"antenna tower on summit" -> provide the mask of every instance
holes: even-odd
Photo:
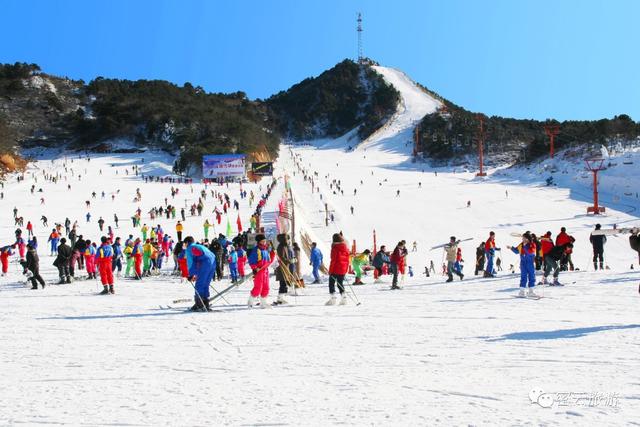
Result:
[[[363,50],[362,39],[362,14],[358,12],[357,17],[357,24],[358,46],[358,64],[362,64],[364,60]]]

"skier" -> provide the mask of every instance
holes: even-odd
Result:
[[[113,249],[106,236],[101,236],[101,245],[97,250],[95,256],[95,261],[99,269],[101,282],[103,286],[103,290],[99,295],[114,294],[114,283],[112,267]]]
[[[238,249],[236,250],[238,258],[238,273],[241,278],[244,279],[245,275],[245,265],[247,261],[247,254],[245,250],[242,246],[238,246]]]
[[[85,242],[86,246],[84,253],[85,264],[89,279],[97,279],[96,272],[96,267],[95,262],[96,250],[95,246],[93,246],[91,242],[88,238]]]
[[[117,276],[120,277],[122,271],[123,265],[122,267],[123,252],[122,247],[120,241],[120,237],[117,237],[112,245],[113,254],[111,270],[112,268],[112,274],[117,268]]]
[[[380,283],[383,281],[379,278],[383,275],[383,268],[384,264],[390,264],[389,254],[386,250],[386,246],[382,245],[379,250],[376,254],[373,259],[373,265],[375,269],[375,283]]]
[[[72,256],[72,250],[70,246],[65,243],[67,242],[66,238],[61,238],[59,247],[57,249],[57,256],[54,262],[54,266],[58,268],[60,280],[59,284],[71,283],[70,265]]]
[[[289,303],[284,299],[288,292],[288,286],[293,286],[290,267],[293,262],[293,252],[289,244],[289,236],[286,234],[278,234],[277,237],[278,244],[276,252],[278,261],[278,266],[275,271],[276,280],[279,282],[279,286],[278,297],[275,303],[276,305]]]
[[[206,219],[203,225],[204,231],[205,239],[208,239],[209,227],[210,229],[211,225],[208,220],[209,219]]]
[[[133,248],[131,254],[134,260],[134,267],[136,275],[135,276],[135,280],[142,280],[142,268],[143,250],[140,238],[136,238],[133,244]]]
[[[252,307],[256,298],[260,297],[260,304],[261,308],[268,308],[267,298],[269,293],[269,275],[268,268],[275,258],[275,252],[271,244],[268,246],[266,238],[264,234],[257,234],[255,237],[257,245],[248,252],[248,262],[252,269],[253,275],[254,285],[249,297],[248,306]]]
[[[322,263],[323,257],[322,253],[318,247],[316,242],[312,242],[311,246],[310,255],[310,264],[312,267],[312,272],[314,279],[314,284],[322,283],[320,281],[319,269]]]
[[[209,249],[202,245],[196,243],[193,237],[187,236],[184,241],[188,271],[190,276],[189,279],[195,287],[194,304],[191,308],[191,311],[209,311],[209,287],[215,272],[215,256]]]
[[[348,247],[341,234],[337,233],[332,236],[332,246],[330,258],[329,275],[329,291],[331,296],[329,301],[327,301],[326,305],[336,305],[335,288],[336,282],[341,298],[340,305],[347,305],[347,299],[343,282],[349,266],[350,256]]]
[[[86,217],[86,222],[89,223],[90,221],[91,216],[90,212],[87,212]]]
[[[134,260],[132,255],[133,245],[133,241],[132,241],[128,239],[125,243],[125,247],[123,250],[123,254],[126,261],[126,265],[125,272],[124,276],[125,278],[130,277],[130,273],[133,267],[133,264]]]
[[[24,269],[23,273],[27,275],[27,271],[31,271],[31,275],[29,278],[32,284],[32,290],[37,290],[38,288],[37,284],[40,283],[43,289],[45,288],[45,283],[43,279],[39,273],[39,258],[35,250],[32,246],[28,244],[27,247],[26,260],[20,262]]]
[[[638,228],[634,228],[631,233],[629,240],[630,247],[635,251],[638,252],[639,260],[639,264],[640,262],[640,237],[638,234],[640,230]]]
[[[14,245],[7,245],[5,246],[0,248],[0,261],[2,268],[2,276],[6,275],[8,271],[9,261],[9,257],[14,254]]]
[[[117,215],[117,214],[114,213],[114,221],[116,228],[119,228],[118,221],[119,223],[119,219]]]
[[[228,258],[229,270],[231,279],[231,283],[237,283],[238,277],[238,255],[233,245],[229,245],[229,254]]]
[[[593,260],[594,270],[598,270],[598,260],[599,262],[599,266],[602,271],[604,268],[604,245],[607,239],[605,235],[595,235],[594,236],[592,232],[589,239],[592,245],[593,249]],[[596,224],[595,230],[601,230],[601,224]]]
[[[525,232],[522,236],[522,242],[516,247],[507,247],[515,253],[520,255],[520,269],[521,273],[520,284],[520,289],[518,297],[525,297],[536,298],[539,296],[534,292],[535,280],[535,272],[534,259],[536,252],[535,244],[531,240],[531,236],[529,232]],[[525,295],[525,288],[528,282],[528,294]]]
[[[487,260],[487,264],[485,272],[483,277],[495,277],[496,274],[493,267],[493,263],[496,251],[501,249],[496,248],[495,241],[495,233],[491,230],[489,237],[485,243],[485,253]]]
[[[182,234],[184,226],[183,225],[181,222],[182,221],[178,221],[175,227],[176,229],[177,237],[178,241],[181,241],[182,239]],[[184,222],[184,219],[183,220]]]
[[[575,243],[575,238],[567,233],[565,227],[561,227],[561,232],[557,235],[555,243],[556,246],[560,246],[564,245],[568,243]],[[574,267],[571,257],[572,253],[572,249],[565,253],[560,261],[560,268],[563,272],[568,270],[573,271]]]
[[[142,238],[142,240],[146,242],[147,240],[147,234],[149,230],[149,228],[145,222],[141,228]]]
[[[48,242],[50,242],[51,248],[50,255],[52,256],[56,254],[57,254],[57,250],[58,244],[60,240],[60,237],[58,233],[55,228],[54,228],[48,239]]]
[[[553,269],[553,282],[549,285],[554,286],[561,286],[558,280],[560,269],[559,261],[562,259],[565,253],[573,248],[573,244],[569,242],[563,245],[558,246],[554,246],[545,253],[544,260],[544,273],[542,281],[538,284],[547,284],[547,278]]]
[[[455,269],[455,265],[458,252],[458,245],[461,241],[456,240],[455,236],[451,236],[450,241],[444,248],[447,264],[447,272],[448,278],[445,282],[452,282],[454,273],[463,281],[464,276],[461,272]]]
[[[485,246],[485,242],[481,241],[479,245],[476,249],[476,263],[474,275],[478,276],[478,272],[483,271],[484,271],[485,256],[485,252],[484,248]]]
[[[29,221],[28,220],[26,228],[28,233],[28,238],[32,237],[33,235],[33,226],[31,222]]]
[[[393,275],[392,281],[392,285],[391,289],[393,290],[402,289],[398,284],[398,273],[404,274],[405,262],[406,250],[404,246],[404,241],[400,241],[395,248],[390,258],[391,264],[391,271]]]
[[[48,220],[46,216],[42,215],[41,218],[42,223],[44,227],[47,227],[48,225]]]
[[[370,251],[371,250],[367,249],[360,254],[356,254],[352,259],[352,267],[356,276],[354,284],[356,285],[360,285],[364,284],[361,279],[363,272],[364,267],[369,264],[369,257]]]

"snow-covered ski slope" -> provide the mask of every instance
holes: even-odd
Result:
[[[398,157],[398,161],[411,152],[412,132],[417,123],[427,114],[435,112],[442,102],[429,95],[415,84],[405,73],[397,69],[374,65],[373,70],[382,75],[386,82],[394,86],[400,93],[400,101],[396,113],[380,128],[358,146],[358,150],[363,150],[372,147],[376,147]]]
[[[397,126],[395,133],[347,152],[354,132],[336,140],[310,141],[309,145],[283,146],[274,171],[279,178],[288,173],[296,205],[296,229],[306,231],[320,246],[328,263],[331,234],[340,230],[361,250],[372,245],[372,232],[376,229],[378,248],[382,243],[390,249],[401,239],[407,240],[414,277],[405,277],[402,291],[389,291],[390,277],[375,285],[370,275],[364,277],[365,285],[349,288],[349,305],[327,307],[327,278],[288,297],[290,304],[267,310],[245,308],[249,283],[232,292],[208,314],[159,307],[187,307],[187,303],[172,304],[172,300],[192,297],[193,290],[170,275],[172,262],[166,262],[162,275],[139,282],[117,279],[115,296],[95,296],[100,287],[96,281],[81,281],[34,291],[27,289],[14,258],[8,276],[0,278],[0,389],[0,425],[313,425],[588,425],[617,426],[637,423],[640,382],[637,353],[640,330],[637,289],[640,276],[637,255],[630,251],[625,236],[609,237],[604,256],[611,270],[593,272],[588,235],[594,224],[629,226],[639,223],[631,200],[622,200],[599,219],[586,215],[584,179],[558,176],[559,187],[544,187],[545,174],[534,169],[500,171],[485,180],[475,179],[472,173],[426,167],[408,162],[411,149],[400,138],[410,138],[410,127]],[[93,240],[100,236],[96,221],[101,214],[110,226],[115,211],[121,219],[118,236],[140,233],[130,227],[133,210],[140,206],[145,224],[160,224],[173,235],[176,220],[150,220],[146,213],[153,206],[163,205],[165,196],[179,207],[195,202],[204,185],[145,183],[123,170],[136,164],[146,173],[167,174],[173,159],[163,154],[151,153],[96,155],[88,161],[66,153],[49,153],[31,166],[39,181],[27,174],[24,183],[9,177],[0,206],[0,246],[13,241],[12,208],[34,224],[38,238],[42,274],[49,284],[58,280],[45,242],[49,231],[38,222],[43,212],[52,224],[68,217],[79,222],[81,232]],[[577,238],[573,262],[580,270],[559,275],[565,287],[537,289],[545,297],[538,301],[514,298],[518,284],[518,257],[505,249],[519,240],[510,233],[553,231],[554,237],[563,225]],[[504,270],[491,280],[474,276],[475,247],[494,229]],[[446,284],[441,273],[442,251],[428,248],[446,242],[450,236],[474,239],[462,244],[465,279]],[[245,227],[253,208],[238,198],[238,184],[220,189],[240,201],[240,215]],[[204,217],[190,217],[188,211],[184,232],[202,238]],[[530,401],[530,391],[541,390],[556,399],[550,409]],[[281,179],[265,210],[274,210],[283,188]],[[42,171],[63,174],[58,184],[42,181]],[[212,223],[214,203],[208,195],[204,214]],[[325,227],[324,202],[334,215],[334,222]],[[433,259],[437,273],[427,278],[422,271]],[[91,200],[92,223],[85,223],[85,201]],[[314,176],[314,191],[297,166]],[[142,202],[132,202],[136,187],[142,191]],[[243,184],[259,195],[261,184]],[[271,299],[277,295],[277,285],[271,276]],[[213,283],[217,290],[228,286],[228,280]],[[302,266],[308,283],[310,271],[306,261]],[[336,190],[332,180],[339,180],[344,194]],[[603,203],[608,206],[614,193],[604,195]],[[181,188],[173,201],[170,186]],[[226,218],[214,233],[225,232]],[[28,192],[34,183],[43,193]],[[404,99],[411,97],[407,90],[399,88]],[[235,230],[235,210],[229,219]],[[506,271],[512,263],[517,273]]]

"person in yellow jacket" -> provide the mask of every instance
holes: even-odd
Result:
[[[149,228],[145,223],[141,229],[143,239],[141,240],[146,241],[147,239],[147,235]]]
[[[205,238],[207,241],[208,239],[209,228],[211,227],[211,225],[208,220],[209,219],[206,219],[203,225]]]
[[[178,221],[176,225],[176,230],[178,241],[182,241],[183,223],[182,225],[181,221]]]
[[[150,238],[151,240],[155,240],[157,236],[156,230],[155,228],[151,228],[150,231]]]
[[[154,250],[153,246],[150,239],[146,239],[145,243],[143,246],[143,275],[149,275],[150,273],[151,257]]]
[[[134,258],[132,257],[133,243],[129,241],[127,245],[124,249],[123,252],[126,262],[125,277],[129,277],[129,274],[134,264]]]
[[[366,249],[365,251],[359,254],[354,255],[351,261],[353,270],[354,270],[356,277],[354,284],[358,285],[363,284],[361,277],[363,273],[363,268],[369,264],[369,260],[370,250]]]

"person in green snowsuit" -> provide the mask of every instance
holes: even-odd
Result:
[[[132,255],[133,246],[133,242],[129,242],[128,244],[123,251],[126,261],[125,277],[130,277],[130,272],[133,268],[134,264],[134,259]]]
[[[173,205],[171,211],[172,220],[173,219],[177,218],[176,217],[176,209]]]
[[[150,272],[151,262],[152,245],[150,241],[146,239],[146,243],[143,247],[143,274],[146,274]]]
[[[204,231],[205,239],[208,240],[208,235],[209,229],[211,225],[208,221],[208,219],[206,219],[203,225],[204,229]]]
[[[360,254],[355,255],[352,260],[352,267],[355,273],[356,277],[354,284],[363,284],[361,277],[363,273],[363,267],[369,264],[369,256],[371,250],[367,249]]]

